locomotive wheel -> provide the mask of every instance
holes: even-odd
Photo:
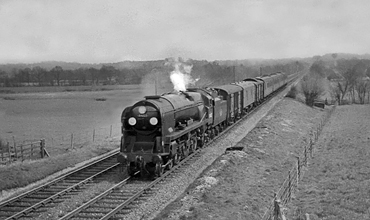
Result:
[[[143,178],[146,176],[146,171],[142,165],[140,168],[140,177]]]
[[[173,165],[176,165],[180,162],[178,154],[176,154],[172,157]]]
[[[197,147],[197,143],[196,139],[194,139],[192,140],[191,149],[191,153],[194,153],[196,151]]]
[[[187,147],[186,146],[183,152],[183,158],[187,158],[189,155],[189,148]]]
[[[161,177],[163,174],[163,170],[164,170],[162,166],[162,163],[161,162],[157,162],[155,168],[155,173],[157,177]]]
[[[168,163],[166,168],[168,169],[166,170],[171,170],[173,168],[174,162],[173,164],[173,159],[170,159]]]
[[[219,134],[219,130],[218,126],[214,128],[215,130],[214,134],[215,132],[215,136],[218,136]]]
[[[205,144],[205,138],[203,134],[200,139],[200,141],[199,139],[197,144],[200,148],[201,147]]]
[[[128,165],[127,164],[126,170],[127,168],[127,173],[129,176],[133,176],[135,172],[132,166]]]

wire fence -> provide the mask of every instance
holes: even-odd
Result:
[[[57,154],[61,154],[65,152],[93,144],[105,144],[109,141],[121,136],[121,125],[119,124],[95,128],[91,128],[91,130],[82,130],[78,132],[74,132],[54,135],[44,135],[41,140],[37,141],[34,140],[22,141],[22,143],[13,136],[11,141],[6,140],[6,141],[0,139],[0,165],[7,165],[14,162],[27,160],[44,158],[44,157]]]
[[[264,214],[262,220],[280,220],[285,219],[281,211],[283,206],[287,204],[290,200],[294,191],[298,188],[299,182],[303,176],[304,167],[307,167],[308,163],[308,160],[312,158],[314,152],[315,144],[318,140],[318,138],[322,131],[323,127],[327,122],[334,111],[336,107],[335,105],[326,115],[324,119],[321,120],[317,128],[315,128],[313,132],[310,136],[310,140],[308,144],[304,146],[304,150],[301,155],[297,157],[297,161],[293,168],[289,171],[287,177],[278,191],[274,193],[274,197],[269,206],[267,211]]]
[[[46,137],[49,146],[53,148],[61,148],[66,150],[71,149],[79,148],[93,143],[99,143],[110,138],[113,138],[121,135],[121,125],[117,124],[103,127],[96,128],[92,128],[89,130],[85,130],[78,132],[65,133],[62,135],[58,135],[50,136]]]

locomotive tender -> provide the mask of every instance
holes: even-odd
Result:
[[[260,77],[244,79],[240,82],[209,88],[190,88],[186,91],[182,91],[174,93],[168,93],[158,96],[147,96],[142,100],[124,109],[121,119],[122,125],[122,132],[120,152],[117,158],[118,162],[127,167],[127,171],[129,175],[134,175],[138,170],[142,176],[148,173],[152,175],[161,176],[165,168],[170,169],[181,160],[216,136],[228,126],[236,121],[249,111],[260,103],[274,92],[288,83],[295,75],[288,75],[281,72]]]

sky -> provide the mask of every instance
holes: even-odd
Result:
[[[97,63],[118,62],[126,60],[158,60],[170,57],[179,57],[211,61],[216,60],[251,59],[256,58],[273,59],[297,57],[308,57],[338,52],[363,54],[370,52],[370,1],[366,0],[198,0],[26,0],[0,0],[0,63],[30,63],[44,61],[59,61],[89,63]]]

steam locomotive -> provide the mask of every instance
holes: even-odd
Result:
[[[128,175],[135,175],[139,170],[141,175],[151,174],[149,175],[161,176],[166,168],[170,169],[198,148],[201,147],[221,132],[228,126],[234,123],[253,108],[263,102],[266,98],[285,85],[296,76],[294,74],[290,75],[280,72],[255,78],[248,78],[238,82],[225,85],[205,88],[190,88],[185,91],[175,92],[152,96],[146,96],[144,100],[139,101],[133,105],[124,109],[121,119],[122,125],[122,132],[120,152],[117,158],[118,162],[127,169]]]

